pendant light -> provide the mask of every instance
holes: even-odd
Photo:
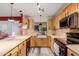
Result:
[[[27,22],[26,24],[22,24],[22,29],[25,29],[25,31],[28,27]],[[19,14],[22,14],[22,10],[18,11],[21,13]]]
[[[38,2],[37,5],[38,9],[40,6],[40,4]]]
[[[8,21],[13,22],[14,21],[12,13],[13,13],[13,4],[15,3],[10,3],[11,7],[11,15],[8,20]]]
[[[42,25],[41,21],[39,25],[41,26]],[[43,15],[40,15],[40,22],[41,20],[41,16]]]

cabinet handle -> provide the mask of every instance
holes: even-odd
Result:
[[[72,52],[71,55],[71,56],[75,56]]]
[[[21,53],[21,48],[20,50],[20,55]]]
[[[12,54],[11,53],[7,56],[11,56]]]
[[[24,46],[24,43],[23,44]]]
[[[17,56],[19,56],[18,52],[17,51]]]

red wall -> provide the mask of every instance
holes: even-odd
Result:
[[[14,20],[19,21],[21,24],[22,22],[22,16],[14,16],[14,18],[13,16]],[[5,16],[0,16],[0,21],[7,21],[9,17]]]

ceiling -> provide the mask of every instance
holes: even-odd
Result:
[[[38,13],[38,8],[36,3],[15,3],[13,6],[13,16],[19,16],[20,15],[19,10],[23,10],[22,11],[25,16],[28,16],[34,19],[35,20],[36,19],[37,20],[41,18],[39,16],[41,13],[43,20],[45,19],[47,19],[52,16],[53,16],[59,11],[60,11],[68,5],[70,3],[40,3],[40,7],[43,8],[44,8],[44,12]],[[11,11],[10,7],[12,6],[8,3],[0,3],[0,8],[1,12],[0,10],[0,16],[10,16],[11,14],[10,9]]]

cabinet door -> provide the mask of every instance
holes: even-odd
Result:
[[[62,18],[66,17],[66,11],[65,8],[62,12],[61,14],[60,12],[60,19],[64,19]]]
[[[52,30],[52,19],[48,20],[48,29],[51,30]]]
[[[26,44],[26,50],[27,54],[26,52],[27,56],[30,49],[30,39],[31,38],[27,39]]]
[[[78,56],[78,54],[77,54],[68,48],[67,51],[67,55],[70,56]]]
[[[77,3],[77,9],[78,7],[77,11],[79,12],[79,3]]]
[[[31,36],[30,43],[30,47],[34,47],[35,45],[35,39],[37,39],[33,36],[32,38]]]
[[[15,48],[11,51],[4,56],[18,56],[19,55],[18,52],[18,47]]]
[[[67,12],[69,16],[71,14],[78,11],[77,3],[72,3],[67,7]]]
[[[50,43],[51,47],[51,50],[54,51],[54,38],[51,37]]]
[[[22,53],[23,56],[26,56],[26,40],[23,44],[23,48]]]
[[[32,30],[33,26],[33,20],[31,19],[29,19],[29,28],[31,28]]]
[[[19,45],[19,56],[26,56],[26,41],[22,43]]]

